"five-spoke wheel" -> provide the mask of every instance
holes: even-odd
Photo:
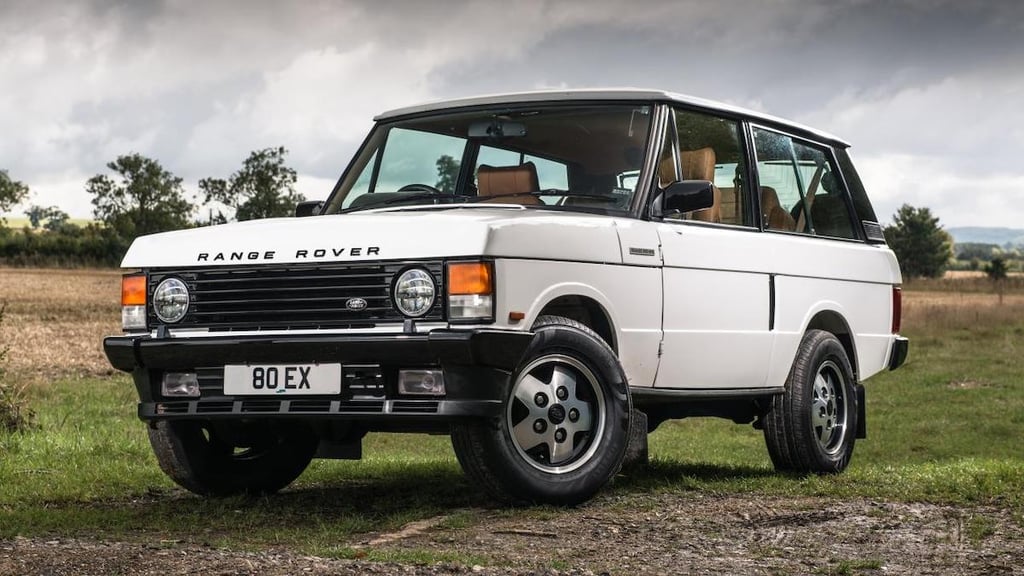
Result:
[[[513,372],[502,417],[493,422],[468,422],[452,426],[452,441],[456,454],[466,473],[495,498],[510,503],[540,502],[569,505],[588,500],[617,473],[623,462],[630,426],[631,403],[626,379],[616,356],[607,343],[586,326],[566,318],[548,316],[540,318],[534,326],[535,335],[518,368]]]
[[[578,468],[592,456],[597,444],[591,441],[595,437],[600,437],[604,426],[604,399],[599,381],[590,369],[577,359],[561,354],[553,354],[536,359],[523,369],[514,385],[511,401],[507,405],[506,416],[514,445],[521,456],[539,470],[552,473],[564,473]]]

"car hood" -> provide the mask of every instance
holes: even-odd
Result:
[[[598,262],[621,262],[621,252],[616,229],[635,222],[624,218],[498,206],[492,207],[472,206],[440,209],[391,209],[304,218],[279,218],[242,222],[148,235],[134,240],[122,262],[124,268],[147,268],[252,264],[336,262],[479,256],[534,258]]]

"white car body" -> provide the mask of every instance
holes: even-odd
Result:
[[[715,415],[764,429],[772,462],[781,470],[830,473],[846,468],[856,437],[864,437],[864,379],[904,362],[909,344],[899,334],[901,273],[847,154],[847,144],[832,135],[752,111],[657,91],[600,90],[528,93],[441,102],[384,113],[326,201],[298,206],[297,217],[260,220],[157,234],[136,239],[125,256],[124,336],[107,338],[104,347],[113,366],[132,373],[161,467],[180,484],[199,493],[267,492],[288,484],[314,456],[356,458],[363,433],[376,430],[451,431],[456,452],[468,473],[497,498],[510,501],[579,502],[593,495],[622,465],[627,444],[646,454],[646,433],[667,419]],[[280,435],[282,448],[243,462],[202,460],[265,440],[267,430]],[[270,381],[287,373],[288,389]],[[212,451],[202,443],[229,443]]]
[[[379,259],[416,259],[482,256],[494,258],[500,284],[492,327],[527,332],[547,304],[562,296],[585,296],[600,304],[614,328],[615,346],[631,386],[676,389],[741,389],[782,387],[801,336],[817,313],[832,312],[850,324],[861,380],[886,368],[892,344],[891,288],[902,280],[893,252],[882,246],[735,231],[701,223],[668,224],[579,214],[535,212],[513,205],[480,205],[427,213],[394,208],[300,220],[278,218],[140,237],[126,254],[122,268],[165,268],[277,263],[284,264],[347,262],[378,259],[378,254],[365,255],[366,247],[380,247]],[[777,318],[774,330],[769,330],[768,275],[775,275]],[[193,332],[186,329],[171,335],[197,337],[216,335],[216,331]],[[512,311],[524,311],[525,319],[511,323],[507,318]],[[651,249],[652,255],[632,255],[630,249]],[[401,331],[400,326],[385,327],[383,331]],[[423,332],[437,326],[429,324],[418,327]]]

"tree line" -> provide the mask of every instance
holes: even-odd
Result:
[[[106,165],[112,174],[96,174],[85,183],[85,190],[90,195],[96,222],[81,226],[71,223],[67,213],[55,206],[30,206],[25,212],[31,224],[19,231],[8,229],[0,219],[0,262],[19,265],[117,265],[131,241],[141,235],[226,222],[293,215],[296,204],[306,199],[294,189],[298,174],[284,162],[288,151],[283,146],[252,151],[240,169],[226,178],[205,178],[197,182],[203,204],[228,207],[230,216],[221,209],[208,208],[206,219],[196,218],[199,208],[186,194],[181,179],[161,166],[159,162],[136,153],[122,155]],[[957,267],[952,239],[929,209],[904,204],[893,216],[893,223],[883,229],[887,242],[896,254],[905,279],[941,277],[949,267]],[[6,212],[29,197],[29,188],[0,169],[0,213]],[[993,278],[1005,277],[1009,264],[1003,253],[985,253],[972,249],[961,252],[972,258],[974,269],[983,269]],[[452,157],[443,157],[438,161],[439,189],[452,189],[458,164]],[[982,256],[988,261],[984,268],[979,261]]]
[[[106,165],[109,172],[95,175],[85,182],[85,191],[91,198],[95,222],[79,225],[72,222],[68,214],[56,206],[31,205],[25,212],[30,224],[19,230],[12,229],[0,218],[0,262],[17,265],[94,266],[117,266],[132,240],[142,235],[227,222],[293,215],[296,204],[306,199],[294,189],[298,173],[284,161],[288,151],[282,147],[254,150],[244,161],[241,168],[226,178],[205,178],[198,181],[199,195],[207,209],[205,218],[199,215],[200,205],[185,192],[182,179],[163,167],[157,160],[135,153],[120,156]],[[0,170],[0,213],[7,212],[30,197],[29,187],[11,178],[5,170]]]

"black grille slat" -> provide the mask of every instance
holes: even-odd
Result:
[[[290,309],[282,309],[274,310],[272,314],[313,314],[311,313],[324,314],[338,312],[339,308],[292,308]],[[253,313],[251,309],[245,310],[222,310],[210,312],[200,312],[198,311],[190,313],[194,316],[230,316],[245,315]],[[376,308],[366,308],[362,310],[363,313],[381,311],[379,312],[390,310],[388,307],[380,307]]]
[[[188,285],[191,297],[189,313],[174,327],[207,328],[222,330],[279,330],[325,328],[371,328],[381,323],[399,323],[405,319],[393,306],[390,295],[390,288],[395,276],[410,266],[425,267],[434,277],[439,295],[444,293],[443,263],[439,261],[423,262],[391,262],[309,265],[225,267],[151,271],[148,284],[151,297],[157,284],[167,277],[178,277]],[[438,297],[432,309],[419,319],[428,321],[445,319],[442,298]],[[368,306],[358,310],[349,309],[345,303],[354,298],[362,298]],[[150,309],[148,316],[149,326],[157,326],[161,323]]]

